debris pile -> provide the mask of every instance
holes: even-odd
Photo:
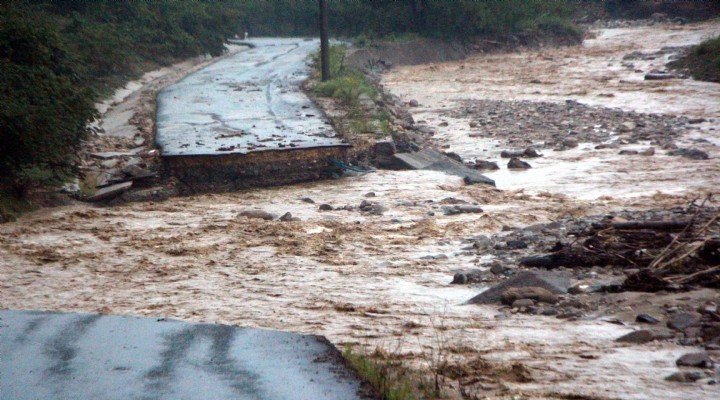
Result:
[[[674,220],[618,221],[593,223],[587,231],[578,233],[573,244],[558,243],[550,254],[526,257],[521,260],[520,265],[545,269],[605,266],[625,269],[627,279],[618,287],[608,287],[607,290],[654,292],[665,290],[688,290],[700,287],[720,288],[720,213],[717,209],[704,207],[705,202],[699,206],[689,205],[687,219]]]

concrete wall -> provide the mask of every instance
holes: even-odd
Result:
[[[350,147],[345,146],[258,152],[245,154],[187,156],[169,156],[163,158],[165,173],[176,178],[187,187],[187,192],[226,191],[254,187],[281,185],[328,178],[342,171],[327,162],[328,157],[333,157],[339,160],[346,160]]]

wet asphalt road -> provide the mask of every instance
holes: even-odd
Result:
[[[157,129],[156,140],[163,156],[222,155],[274,150],[287,150],[317,147],[346,146],[345,142],[339,139],[325,116],[299,87],[309,74],[309,58],[319,49],[319,41],[299,38],[268,38],[249,41],[256,47],[225,58],[188,76],[181,81],[163,90],[158,96]]]
[[[322,399],[335,400],[364,398],[359,393],[360,385],[336,358],[337,353],[330,344],[318,337],[281,332],[146,318],[16,311],[0,311],[0,398],[4,400],[36,399],[189,399]]]

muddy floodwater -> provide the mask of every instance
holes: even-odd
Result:
[[[689,80],[644,81],[640,72],[662,67],[664,59],[636,62],[632,70],[621,65],[623,57],[632,51],[655,52],[666,46],[688,45],[720,32],[717,23],[598,30],[583,46],[497,55],[478,55],[453,63],[395,68],[383,77],[384,87],[406,100],[416,100],[421,106],[411,109],[415,119],[435,128],[435,142],[467,159],[482,158],[499,161],[500,170],[489,173],[499,187],[467,186],[459,178],[432,171],[384,171],[323,182],[107,207],[78,205],[42,210],[0,227],[0,308],[56,310],[168,317],[326,335],[335,345],[356,344],[371,350],[379,348],[420,368],[430,368],[434,348],[442,347],[449,361],[460,363],[479,354],[498,363],[523,363],[533,379],[504,382],[507,387],[530,397],[553,398],[571,394],[591,398],[654,399],[706,399],[720,397],[718,386],[676,384],[662,379],[676,370],[675,359],[692,349],[665,342],[628,346],[613,341],[633,329],[597,318],[566,321],[551,317],[514,315],[496,319],[498,306],[462,305],[483,288],[449,284],[455,271],[483,267],[493,259],[464,250],[470,237],[500,233],[504,226],[517,227],[557,220],[561,217],[611,213],[621,209],[677,206],[720,187],[720,120],[720,85]],[[588,142],[563,151],[547,148],[529,171],[508,171],[498,154],[509,145],[499,137],[471,137],[470,118],[454,117],[452,112],[478,99],[505,101],[560,102],[571,100],[588,105],[706,119],[683,130],[676,141],[679,146],[691,145],[707,152],[711,160],[701,161],[669,156],[662,151],[651,157],[622,157],[617,149],[597,150]],[[485,213],[446,216],[440,207],[449,197],[481,205]],[[285,222],[240,218],[237,213],[254,207],[279,215],[290,212],[301,221]],[[360,212],[356,206],[368,199],[383,205],[387,211],[378,216]],[[622,148],[645,148],[650,144],[639,142]],[[321,203],[333,206],[333,211],[319,211]],[[621,133],[607,132],[612,139]]]

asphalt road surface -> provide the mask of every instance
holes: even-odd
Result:
[[[301,83],[307,79],[309,71],[309,58],[319,49],[319,41],[299,38],[286,39],[256,39],[251,42],[255,47],[228,57],[188,76],[180,82],[165,89],[158,96],[157,130],[156,139],[163,156],[245,154],[250,152],[348,145],[338,137],[325,116],[300,88]]]
[[[360,384],[338,360],[336,350],[326,341],[319,337],[275,331],[239,328],[221,325],[199,324],[149,318],[15,311],[0,311],[0,400],[70,399],[137,400],[166,399],[251,399],[255,400],[320,399],[336,400],[365,398],[360,393]]]

